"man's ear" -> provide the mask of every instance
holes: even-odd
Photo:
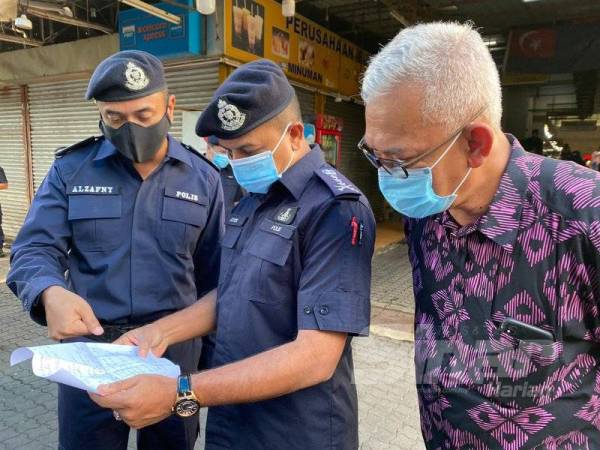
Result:
[[[169,120],[172,124],[174,117],[174,113],[176,102],[176,100],[174,95],[169,95],[168,101],[167,104],[167,115],[169,119]]]
[[[481,122],[475,122],[465,127],[464,132],[468,143],[469,149],[468,155],[469,167],[473,168],[477,168],[481,166],[490,153],[494,142],[494,130],[488,125]]]
[[[291,145],[294,150],[302,148],[302,142],[304,139],[304,128],[303,123],[299,122],[294,122],[290,126],[289,130]]]

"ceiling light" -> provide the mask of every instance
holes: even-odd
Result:
[[[171,23],[177,25],[181,25],[181,18],[164,10],[144,2],[140,0],[119,0],[123,3],[130,6],[140,10]]]
[[[214,13],[216,9],[216,0],[196,0],[196,9],[202,14],[206,15],[210,15]]]
[[[485,45],[489,47],[497,45],[497,41],[495,40],[490,40],[488,41],[484,41]]]
[[[284,17],[294,17],[295,15],[295,0],[283,0],[282,5],[282,13]]]
[[[542,0],[522,0],[523,3],[531,3],[540,1]]]
[[[74,16],[72,11],[69,7],[65,7],[58,13],[60,14],[69,17],[73,18]]]
[[[22,16],[16,18],[14,23],[16,28],[23,30],[32,30],[33,26],[33,25],[30,19],[24,14],[20,15]]]

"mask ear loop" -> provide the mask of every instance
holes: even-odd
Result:
[[[284,131],[281,136],[273,151],[272,150],[272,154],[273,156],[278,149],[279,149],[280,145],[285,137],[289,128],[292,124],[292,122],[289,122],[286,126]],[[296,152],[292,152],[292,154],[288,163],[284,170],[279,174],[281,176],[284,172],[288,170],[292,163]]]
[[[456,142],[460,136],[461,133],[462,133],[462,129],[461,132],[457,134],[452,140],[446,149],[430,168],[432,170],[436,167],[439,162],[444,158],[451,148]]]
[[[462,132],[462,130],[460,134],[459,132],[453,139],[449,145],[446,149],[438,159],[430,168],[430,170],[433,170],[438,163],[444,158],[451,148],[456,142],[460,136]],[[455,195],[460,189],[466,181],[472,170],[472,169],[473,168],[469,167],[468,171],[452,194],[450,195]]]
[[[463,178],[462,180],[452,194],[453,195],[457,194],[457,193],[466,181],[472,170],[472,169],[470,166],[466,174]]]

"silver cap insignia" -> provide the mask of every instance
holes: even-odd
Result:
[[[230,104],[223,100],[218,100],[218,118],[220,119],[222,128],[227,131],[235,131],[239,129],[245,124],[246,114],[242,113],[235,105]]]
[[[125,71],[125,77],[126,79],[125,86],[129,89],[133,91],[139,91],[147,87],[150,81],[147,76],[143,69],[138,66],[132,62],[128,62],[127,67]]]

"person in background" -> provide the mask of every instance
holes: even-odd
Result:
[[[522,144],[524,149],[534,154],[543,155],[543,140],[539,136],[539,129],[534,129],[531,136],[523,140]]]
[[[4,251],[5,235],[2,226],[2,210],[0,204],[0,258],[6,257],[6,253]],[[8,181],[4,169],[0,166],[0,190],[4,190],[8,189]]]
[[[226,219],[233,208],[237,204],[244,194],[244,191],[237,182],[233,174],[226,151],[223,147],[219,146],[218,138],[214,136],[206,137],[207,147],[206,156],[220,171],[224,197],[225,215]]]
[[[405,28],[372,59],[365,73],[362,88],[366,118],[366,133],[359,147],[378,171],[380,190],[392,207],[408,218],[406,230],[415,296],[415,364],[422,433],[427,449],[527,450],[532,449],[600,449],[599,414],[600,382],[600,174],[579,166],[525,152],[515,137],[502,131],[501,85],[497,67],[480,34],[468,24],[438,22]]]
[[[574,162],[585,167],[585,163],[579,151],[571,150],[569,143],[565,143],[561,152],[560,159],[564,161],[569,161]]]
[[[591,165],[590,167],[591,169],[596,171],[600,171],[600,150],[598,150],[592,153]]]

